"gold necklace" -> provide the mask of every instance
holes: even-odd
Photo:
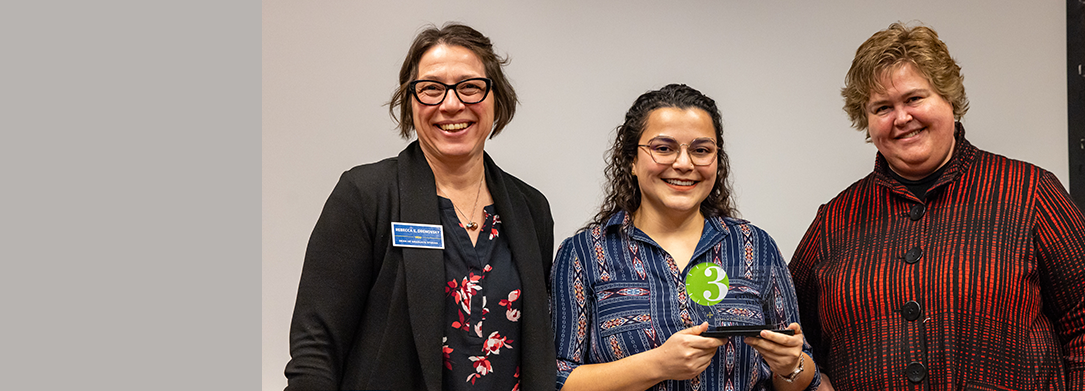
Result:
[[[462,216],[464,217],[464,220],[470,221],[463,227],[469,230],[475,230],[480,226],[470,218],[464,215],[462,211],[456,206],[455,202],[452,202],[455,210]],[[484,180],[484,176],[480,180],[473,207],[470,217],[474,217],[477,207],[478,200],[481,192],[481,186]],[[451,201],[451,198],[448,199]]]

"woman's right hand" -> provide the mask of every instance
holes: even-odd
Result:
[[[593,390],[597,391],[604,390],[620,391],[631,390],[645,390],[664,380],[687,380],[695,377],[704,371],[710,363],[717,350],[725,341],[719,339],[699,336],[708,328],[707,323],[688,328],[672,335],[661,346],[611,362],[582,365],[572,370],[561,391]]]
[[[658,365],[651,366],[660,371],[660,378],[674,380],[688,380],[702,373],[710,363],[718,348],[724,343],[724,339],[704,337],[699,335],[708,329],[708,325],[706,321],[700,325],[691,327],[674,334],[662,345],[647,352],[651,355],[652,360]]]

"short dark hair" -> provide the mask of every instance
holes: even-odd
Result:
[[[707,217],[719,216],[736,217],[737,212],[732,197],[732,189],[728,179],[730,174],[729,159],[725,151],[722,134],[722,117],[714,100],[695,89],[683,84],[670,84],[658,90],[649,91],[639,96],[626,114],[624,123],[616,128],[616,137],[609,154],[609,163],[605,169],[606,185],[604,201],[598,213],[588,225],[603,224],[619,210],[631,214],[640,207],[641,195],[637,181],[632,171],[633,162],[638,153],[639,140],[645,130],[649,116],[654,110],[662,108],[701,109],[711,117],[718,147],[716,180],[710,193],[700,204],[700,212]]]
[[[496,136],[513,118],[518,100],[516,93],[503,71],[503,67],[509,63],[508,58],[496,56],[489,38],[469,26],[451,21],[440,28],[430,25],[416,36],[402,65],[399,75],[399,86],[388,103],[390,116],[397,122],[401,137],[409,140],[414,130],[412,106],[410,102],[412,95],[408,90],[408,84],[418,76],[418,65],[423,55],[431,48],[438,45],[460,46],[471,50],[483,63],[486,75],[493,82],[492,91],[495,101],[494,126],[489,138]]]

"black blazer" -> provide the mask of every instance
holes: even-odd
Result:
[[[444,268],[442,250],[392,247],[391,222],[441,224],[433,174],[416,140],[396,157],[356,167],[343,174],[325,205],[308,244],[290,331],[291,359],[286,367],[287,390],[440,390],[442,386],[442,350],[444,298]],[[549,315],[548,279],[553,253],[553,222],[547,200],[538,190],[501,170],[485,155],[485,176],[521,279],[523,301],[520,346],[521,390],[553,390],[556,373],[555,353]]]

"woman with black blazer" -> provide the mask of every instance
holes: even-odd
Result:
[[[553,247],[553,221],[546,198],[536,189],[501,170],[484,151],[486,139],[499,133],[513,117],[517,97],[501,68],[507,61],[495,55],[488,37],[461,23],[428,28],[416,37],[400,71],[400,85],[389,105],[404,138],[418,135],[397,157],[353,168],[342,175],[319,217],[308,245],[290,332],[291,359],[286,368],[287,390],[374,389],[397,390],[453,390],[457,389],[532,390],[553,389],[556,368],[546,289]]]

